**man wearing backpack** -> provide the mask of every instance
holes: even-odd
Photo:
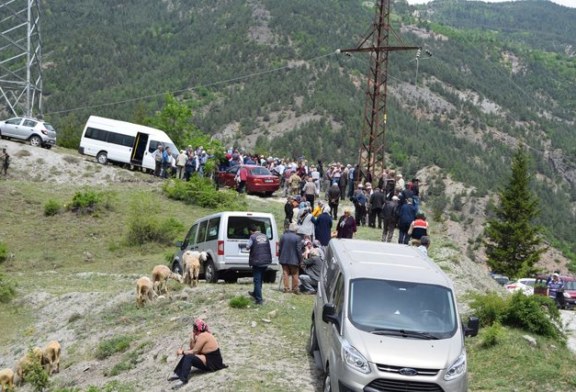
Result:
[[[391,242],[398,221],[399,211],[398,196],[394,195],[391,200],[388,201],[387,200],[382,209],[381,215],[383,220],[382,242]]]

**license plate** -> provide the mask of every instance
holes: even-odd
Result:
[[[267,179],[263,182],[267,183],[271,183],[274,181],[271,179]]]

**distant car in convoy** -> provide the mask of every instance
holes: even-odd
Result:
[[[247,168],[248,174],[246,184],[246,190],[247,194],[256,193],[264,194],[270,196],[280,188],[280,181],[279,177],[273,174],[266,167],[255,165],[235,165],[217,173],[217,180],[218,186],[227,186],[233,188],[237,187],[236,176],[240,168],[243,167]]]
[[[517,280],[504,285],[504,286],[509,292],[513,293],[518,291],[522,291],[526,295],[534,295],[534,286],[537,278],[522,278]]]
[[[501,274],[495,273],[491,273],[492,278],[498,282],[498,284],[502,285],[503,286],[509,283],[510,281],[510,279],[506,276]]]
[[[31,146],[42,147],[49,149],[56,144],[56,130],[48,123],[44,121],[28,117],[15,117],[0,122],[0,138],[6,138],[17,139],[29,142]]]

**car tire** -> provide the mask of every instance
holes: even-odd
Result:
[[[43,147],[47,149],[48,149],[48,150],[52,148],[52,145],[48,144]]]
[[[310,334],[308,344],[308,353],[312,356],[315,354],[313,353],[319,349],[319,347],[316,333],[314,321],[312,321],[310,329]]]
[[[204,273],[206,282],[209,283],[217,283],[218,281],[218,272],[215,267],[214,262],[209,258],[206,263]]]
[[[263,282],[266,283],[275,283],[277,275],[277,271],[266,271],[264,274],[263,278]]]
[[[106,165],[108,162],[107,153],[105,152],[101,152],[97,154],[96,158],[98,163],[103,164],[101,165]]]
[[[172,263],[172,272],[182,274],[182,268],[179,261],[178,260],[174,260]]]
[[[272,191],[267,191],[264,193],[266,197],[270,197],[272,196],[274,192]]]
[[[325,372],[324,377],[324,379],[322,391],[325,392],[330,392],[332,391],[331,384],[331,378],[329,365],[328,365]]]
[[[39,147],[42,146],[42,140],[39,136],[35,135],[34,135],[30,137],[29,141],[31,146],[35,147]]]

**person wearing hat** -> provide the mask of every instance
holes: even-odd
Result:
[[[548,292],[548,296],[556,302],[557,306],[562,310],[565,306],[565,302],[563,290],[564,288],[564,283],[559,274],[560,273],[554,272],[551,278],[547,284]]]
[[[172,387],[173,391],[187,385],[192,366],[206,372],[213,372],[229,367],[224,364],[217,340],[210,331],[207,324],[201,319],[195,319],[193,326],[193,331],[190,338],[189,347],[186,351],[182,346],[177,350],[176,354],[182,357],[174,370],[173,375],[168,378],[168,381],[174,381],[179,380],[180,382]]]
[[[353,238],[353,235],[357,230],[356,222],[354,218],[351,213],[351,209],[347,207],[344,210],[344,214],[339,220],[337,226],[337,238]]]
[[[298,227],[295,223],[289,224],[289,229],[281,236],[279,243],[279,262],[282,267],[283,273],[283,291],[287,293],[291,292],[297,294],[299,293],[298,279],[299,267],[303,261],[302,246],[302,239],[296,232]]]
[[[429,225],[423,212],[420,211],[416,213],[416,218],[410,225],[408,230],[408,234],[410,237],[410,243],[414,246],[419,246],[421,237],[428,236]]]
[[[398,222],[399,211],[398,196],[394,195],[391,199],[386,201],[382,209],[381,215],[382,215],[383,224],[382,241],[385,242],[391,242],[396,227]]]

